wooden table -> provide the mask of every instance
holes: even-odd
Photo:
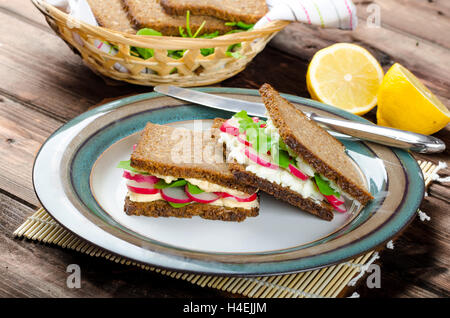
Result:
[[[43,18],[28,0],[0,0],[0,157],[0,297],[192,297],[221,297],[225,293],[199,287],[154,273],[79,254],[75,252],[13,238],[12,233],[39,205],[33,190],[31,177],[33,160],[39,148],[51,133],[66,122],[94,105],[126,95],[148,92],[151,88],[118,83],[109,84],[89,70],[49,28]],[[400,62],[421,78],[428,87],[440,97],[446,105],[450,105],[450,2],[446,0],[373,0],[381,9],[381,26],[375,29],[365,22],[370,13],[365,10],[373,1],[358,1],[359,26],[356,32],[317,29],[294,23],[282,33],[240,74],[219,84],[223,86],[255,88],[265,82],[270,83],[282,92],[309,97],[305,87],[305,75],[308,62],[316,50],[336,42],[353,42],[368,48],[380,61],[385,70],[395,61]],[[395,249],[383,252],[381,259],[382,280],[380,289],[369,289],[363,284],[356,290],[364,297],[450,297],[449,270],[450,251],[448,230],[450,226],[449,207],[449,188],[442,184],[434,183],[421,207],[432,219],[423,223],[417,218],[395,242]],[[82,289],[70,289],[66,288],[67,264],[79,264],[83,270]],[[430,156],[416,155],[417,159],[450,162],[448,149],[444,154]],[[449,126],[435,135],[450,144],[450,131]],[[366,117],[373,120],[375,112],[371,111]],[[443,171],[443,175],[449,175],[449,169]]]

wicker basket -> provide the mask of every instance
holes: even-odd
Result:
[[[275,21],[261,29],[225,35],[211,39],[158,36],[140,36],[119,32],[104,28],[90,25],[74,18],[42,0],[32,0],[33,4],[44,14],[48,23],[52,28],[75,52],[80,54],[86,64],[95,72],[114,79],[141,85],[153,86],[160,84],[171,84],[181,86],[202,86],[219,82],[233,76],[244,69],[247,64],[261,51],[272,37],[290,23],[286,21]],[[129,54],[131,46],[142,48],[150,48],[154,50],[154,56],[145,60]],[[231,44],[241,43],[239,58],[225,54]],[[186,50],[182,58],[176,59],[168,56],[167,50]],[[215,48],[214,53],[204,57],[200,52],[200,48]],[[100,44],[105,42],[113,45],[116,50],[108,51]]]

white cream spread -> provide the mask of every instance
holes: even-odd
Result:
[[[246,197],[250,195],[234,189],[229,188],[213,183],[203,180],[191,178],[185,178],[186,181],[198,187],[202,190],[206,192],[224,192],[233,195],[242,197]]]
[[[257,176],[290,189],[298,193],[305,198],[310,198],[317,202],[323,201],[324,198],[317,188],[314,182],[310,179],[304,181],[296,177],[286,170],[281,168],[273,169],[262,166],[252,161],[245,155],[244,151],[245,145],[238,140],[237,137],[227,133],[221,132],[220,135],[219,142],[225,143],[229,152],[228,155],[228,159],[234,159],[239,163],[245,165],[246,171],[252,172]],[[280,137],[277,130],[273,125],[272,121],[268,117],[266,129],[266,133],[270,134],[273,141]],[[299,159],[299,167],[302,171],[311,176],[314,176],[314,172],[313,168],[306,164],[303,160]],[[237,126],[238,125],[234,117],[230,124]],[[271,163],[274,163],[269,156],[263,156],[265,160],[270,160]]]
[[[232,208],[240,208],[249,209],[259,207],[259,200],[254,200],[250,202],[239,202],[231,198],[224,198],[220,199],[208,204],[210,205],[227,207]],[[128,195],[131,201],[136,202],[151,202],[159,200],[164,200],[160,193],[154,194],[140,194],[128,191]]]

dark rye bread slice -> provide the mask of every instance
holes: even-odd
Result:
[[[150,202],[135,202],[130,200],[128,196],[126,196],[124,210],[129,215],[142,215],[150,217],[169,217],[190,218],[193,216],[199,216],[203,218],[212,220],[233,221],[239,222],[244,220],[248,217],[256,217],[259,213],[259,208],[257,207],[251,209],[223,207],[205,204],[195,203],[179,208],[174,208],[165,201],[161,200]]]
[[[257,189],[255,187],[239,183],[234,176],[229,170],[226,163],[223,158],[223,146],[217,142],[210,131],[194,131],[182,128],[178,128],[162,125],[157,125],[149,122],[141,133],[141,137],[136,147],[131,156],[131,166],[139,170],[162,176],[172,176],[178,178],[192,178],[199,179],[240,191],[249,194],[255,193]]]
[[[345,192],[363,204],[373,199],[372,195],[366,189],[352,161],[346,153],[343,145],[326,131],[311,120],[292,104],[281,96],[273,87],[268,84],[263,84],[259,90],[267,110],[273,122],[285,144],[291,148],[295,153],[301,157],[320,174],[333,181]]]
[[[164,11],[159,0],[122,0],[125,5],[126,5],[129,16],[136,28],[151,28],[160,32],[164,35],[171,36],[180,36],[179,27],[186,28],[186,16],[171,16]],[[193,33],[199,28],[205,20],[205,24],[199,34],[209,33],[213,33],[218,30],[221,35],[233,29],[231,27],[225,25],[224,21],[212,17],[204,16],[190,16],[190,27]]]
[[[99,25],[106,28],[126,33],[135,34],[136,32],[131,23],[125,10],[123,5],[122,0],[87,0],[90,7]]]
[[[243,183],[254,186],[280,200],[284,201],[305,211],[317,216],[322,219],[329,221],[333,220],[333,207],[325,201],[318,203],[309,198],[304,198],[299,194],[288,188],[259,177],[253,173],[246,170],[244,165],[238,163],[233,160],[233,162],[229,162],[228,165],[229,169],[238,180]],[[212,128],[219,128],[225,121],[225,119],[215,118]]]
[[[161,0],[161,4],[167,13],[174,15],[185,15],[188,10],[194,15],[201,15],[212,16],[226,21],[237,22],[241,21],[250,24],[256,23],[260,19],[266,14],[268,10],[266,0],[229,0],[225,1],[221,0]]]

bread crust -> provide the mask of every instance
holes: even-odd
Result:
[[[230,208],[204,204],[197,203],[193,203],[181,208],[174,208],[167,202],[163,200],[159,200],[151,202],[135,202],[130,200],[128,196],[126,196],[124,210],[129,215],[141,215],[149,217],[167,217],[190,218],[193,216],[199,216],[206,219],[239,222],[243,221],[248,217],[255,217],[259,215],[259,206],[251,209],[235,208]],[[257,200],[259,201],[259,196]]]
[[[129,17],[136,29],[147,28],[151,28],[158,31],[167,36],[180,36],[179,27],[186,28],[186,16],[173,16],[164,11],[159,0],[122,0],[127,9]],[[231,30],[233,28],[225,25],[224,21],[208,16],[190,16],[190,27],[194,34],[204,21],[206,22],[200,33],[200,34],[219,32],[219,34],[223,34]]]
[[[141,137],[137,146],[131,156],[131,166],[139,170],[148,172],[149,174],[161,176],[170,176],[178,178],[191,178],[200,179],[248,194],[254,194],[257,190],[254,186],[239,183],[234,176],[229,170],[223,155],[223,145],[218,143],[214,137],[212,132],[194,132],[190,130],[148,123],[142,132]],[[178,152],[175,151],[182,141],[184,147],[189,141],[194,148],[196,143],[195,139],[203,147],[200,149],[186,148],[180,148],[179,157],[177,157]],[[176,162],[175,159],[181,159],[181,155],[187,162]],[[184,151],[191,153],[184,158]],[[185,144],[183,138],[187,138]]]
[[[283,141],[298,155],[302,158],[319,173],[334,182],[345,192],[364,205],[374,198],[363,186],[357,183],[361,181],[351,160],[345,152],[345,147],[336,139],[310,119],[288,101],[282,97],[273,87],[268,84],[263,84],[259,90],[267,110]]]
[[[241,21],[248,24],[254,24],[266,14],[268,10],[267,5],[265,0],[242,1],[243,0],[229,0],[225,1],[219,0],[168,0],[161,0],[161,5],[167,13],[174,15],[180,15],[184,16],[188,10],[194,15],[199,15],[212,16],[225,21],[237,22]]]
[[[121,0],[87,0],[90,7],[95,17],[98,24],[103,27],[113,30],[133,34],[137,33],[133,27],[129,19],[126,11]]]

